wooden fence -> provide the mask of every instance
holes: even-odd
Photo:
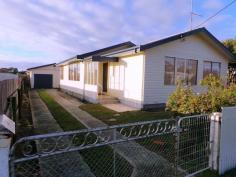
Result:
[[[8,105],[10,101],[9,99],[12,95],[17,94],[18,89],[21,87],[21,79],[8,79],[10,80],[6,80],[0,81],[0,114],[5,114],[7,111]]]

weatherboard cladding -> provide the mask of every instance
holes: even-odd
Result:
[[[169,95],[175,90],[176,86],[174,85],[164,85],[165,63],[165,57],[167,56],[180,58],[187,59],[194,59],[198,60],[198,65],[197,80],[199,84],[203,77],[203,65],[205,60],[210,60],[216,62],[221,62],[221,75],[222,79],[227,73],[228,59],[221,54],[214,48],[212,46],[205,42],[203,38],[200,38],[196,35],[192,35],[187,37],[186,37],[184,41],[179,40],[175,40],[171,42],[151,48],[145,51],[145,65],[144,88],[144,104],[152,104],[165,103]],[[204,88],[199,85],[192,86],[193,90],[197,92],[202,92]]]

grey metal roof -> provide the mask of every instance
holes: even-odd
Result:
[[[234,57],[232,53],[230,52],[228,48],[224,46],[222,42],[221,42],[214,36],[204,27],[203,28],[199,28],[189,31],[175,35],[159,40],[145,44],[140,46],[140,51],[141,51],[155,47],[161,45],[165,44],[172,41],[186,37],[192,35],[200,33],[202,33],[206,35],[212,40],[226,53],[231,57],[234,59]]]
[[[56,63],[52,63],[50,64],[42,65],[34,67],[29,68],[26,70],[30,70],[40,68],[49,66],[54,65],[56,65]]]
[[[77,55],[73,57],[62,61],[56,64],[59,65],[66,62],[70,62],[70,60],[78,59],[82,59],[83,60],[85,58],[96,55],[99,55],[103,53],[107,53],[113,50],[115,51],[115,49],[118,49],[124,47],[128,48],[131,47],[135,46],[135,44],[130,41],[126,41],[128,42],[125,42],[114,45],[100,49],[93,51],[78,55]]]

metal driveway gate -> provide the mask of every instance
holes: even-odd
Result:
[[[10,177],[54,177],[58,176],[63,177],[129,177],[141,177],[145,176],[152,177],[170,177],[191,175],[208,168],[209,154],[209,131],[210,121],[208,115],[197,115],[199,116],[186,117],[178,119],[167,119],[143,122],[92,129],[32,136],[23,138],[17,141],[13,146],[10,153]]]

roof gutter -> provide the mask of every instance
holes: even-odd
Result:
[[[140,52],[140,46],[135,46],[133,47],[129,47],[131,48],[124,49],[117,51],[102,55],[100,56],[109,57],[118,57],[126,55],[135,54]]]
[[[72,58],[70,58],[68,59],[56,64],[56,66],[61,66],[69,64],[77,61],[81,61],[82,59],[77,58],[77,56],[76,56]]]

